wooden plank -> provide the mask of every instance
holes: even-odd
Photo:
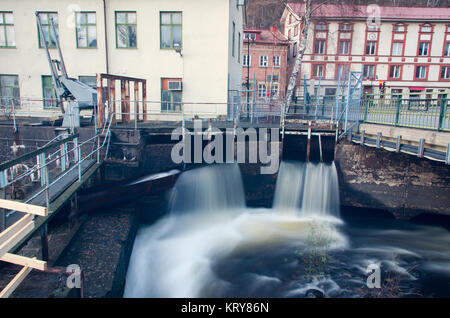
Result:
[[[45,207],[40,206],[26,203],[24,203],[12,200],[8,200],[0,199],[0,208],[27,213],[42,216],[47,216],[49,210]]]
[[[30,232],[34,229],[34,222],[29,222],[29,223],[15,233],[7,240],[2,244],[0,246],[0,256],[2,256],[10,251],[11,248],[13,247],[21,240]]]
[[[10,238],[19,230],[32,221],[32,215],[28,214],[27,214],[21,218],[9,227],[4,231],[0,233],[0,245],[7,241]]]
[[[19,255],[8,253],[4,254],[1,258],[0,256],[0,261],[2,261],[27,267],[33,268],[38,270],[45,271],[47,268],[47,262],[33,258],[26,257]]]
[[[15,290],[26,277],[32,270],[32,268],[28,267],[24,267],[14,278],[0,293],[0,298],[8,298]]]

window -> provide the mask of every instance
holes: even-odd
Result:
[[[393,79],[398,79],[400,78],[401,70],[401,66],[399,65],[392,65],[391,67],[390,65],[390,70],[389,77]]]
[[[325,31],[327,28],[325,23],[318,23],[316,26],[316,30],[319,31]]]
[[[11,100],[13,99],[15,103],[15,107],[19,105],[20,97],[18,75],[0,75],[0,106],[5,107],[11,106]]]
[[[137,20],[136,12],[115,12],[116,22],[116,48],[137,48],[137,23],[136,18]]]
[[[161,111],[166,112],[181,112],[182,102],[182,90],[172,90],[170,86],[170,82],[181,82],[181,79],[175,79],[163,78],[161,82]]]
[[[268,65],[268,56],[264,55],[260,56],[259,66],[262,67],[267,67]]]
[[[447,33],[450,33],[450,25],[448,26],[447,27]]]
[[[376,47],[377,43],[376,41],[368,41],[366,45],[366,55],[375,55],[376,51]]]
[[[335,71],[335,75],[336,79],[339,79],[339,75],[342,69],[341,77],[345,76],[345,65],[341,64],[336,64]]]
[[[0,12],[0,47],[15,47],[16,43],[15,42],[14,21],[13,14],[12,12]]]
[[[79,76],[79,81],[95,89],[97,88],[97,81],[96,76]]]
[[[419,45],[419,50],[418,55],[421,56],[428,56],[429,54],[429,42],[420,42]]]
[[[425,79],[427,74],[427,67],[425,66],[416,66],[416,72],[415,77],[418,79]]]
[[[394,25],[394,27],[393,31],[396,32],[405,32],[405,26],[402,24],[396,24],[398,25]]]
[[[235,54],[235,27],[236,29],[235,24],[233,21],[232,28],[232,55],[234,58]]]
[[[363,73],[363,77],[365,78],[372,79],[374,78],[375,70],[375,66],[373,65],[364,65]]]
[[[299,28],[297,24],[294,28],[294,36],[297,36],[298,34],[298,32]]]
[[[445,43],[444,54],[444,56],[450,56],[450,42],[446,42],[448,43]]]
[[[345,24],[341,24],[340,27],[340,31],[351,31],[352,29],[352,25],[348,23],[343,23]]]
[[[297,53],[297,42],[294,42],[293,47],[293,57],[296,57]]]
[[[258,97],[260,98],[264,98],[266,95],[266,84],[264,83],[259,83],[258,86]]]
[[[373,31],[371,32],[375,31],[378,31],[378,26],[375,24],[369,24],[367,30],[369,31]]]
[[[80,48],[97,48],[96,20],[96,12],[76,12],[76,25],[77,47]]]
[[[443,66],[441,70],[441,79],[443,79],[450,80],[450,66]]]
[[[324,73],[325,65],[323,64],[314,64],[313,67],[313,77],[319,78],[322,77],[322,78],[324,77]]]
[[[53,20],[53,23],[55,27],[56,33],[58,35],[59,35],[58,26],[58,20],[57,13],[55,12],[39,12],[39,17],[40,19],[43,32],[43,36],[48,45],[49,48],[56,48],[56,40],[54,37],[52,30],[51,24],[51,20]],[[39,44],[40,49],[45,47],[45,45],[41,36],[40,31],[38,28]]]
[[[314,52],[316,54],[325,54],[325,40],[320,40],[316,39],[315,41]]]
[[[271,89],[271,95],[273,96],[277,96],[279,92],[279,88],[278,84],[272,84]]]
[[[348,40],[341,40],[339,43],[339,54],[344,55],[348,55],[350,52],[350,41]]]
[[[403,42],[393,42],[392,51],[392,56],[402,56],[403,54]]]
[[[289,29],[288,32],[288,38],[290,41],[291,37],[291,29]]]
[[[275,67],[279,67],[280,65],[280,56],[273,56],[273,64]]]
[[[275,74],[272,76],[272,81],[275,82],[279,82],[279,75]]]
[[[249,67],[251,64],[251,56],[247,54],[244,54],[243,57],[243,66],[245,66]]]
[[[53,83],[52,78],[51,76],[43,75],[42,78],[43,95],[44,103],[44,108],[54,108],[58,106],[57,99]]]
[[[421,26],[421,32],[425,33],[429,33],[432,32],[432,26],[428,25],[425,25]]]

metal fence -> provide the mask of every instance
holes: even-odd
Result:
[[[374,123],[397,126],[428,129],[450,131],[450,110],[448,106],[448,98],[444,96],[436,98],[430,98],[425,95],[400,95],[367,95],[363,97],[362,104],[363,116],[362,120],[367,123]]]

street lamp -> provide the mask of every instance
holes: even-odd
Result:
[[[247,102],[247,120],[249,117],[249,113],[250,109],[249,104],[249,99],[250,83],[249,79],[250,73],[250,39],[252,34],[251,33],[247,33],[247,80],[246,84],[247,92],[246,96]],[[251,40],[251,44],[254,45],[255,41],[255,40],[254,36]]]

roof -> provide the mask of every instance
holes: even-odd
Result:
[[[276,41],[278,45],[279,44],[288,44],[288,40],[287,39],[282,33],[277,30],[273,32],[269,30],[259,29],[244,29],[244,33],[253,33],[260,34],[259,40],[255,40],[256,43],[272,43]],[[248,39],[244,39],[245,42]]]
[[[398,20],[443,21],[450,21],[450,8],[438,7],[402,7],[380,6],[380,18],[386,20]],[[348,18],[359,19],[366,19],[371,15],[367,5],[338,5],[326,4],[321,6],[313,12],[313,17],[316,18],[344,19]],[[303,15],[305,4],[303,3],[288,3],[289,7],[299,16]]]

